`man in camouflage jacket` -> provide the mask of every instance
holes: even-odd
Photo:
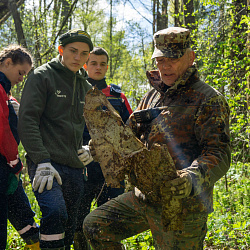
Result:
[[[153,238],[156,249],[202,249],[204,240],[207,230],[207,215],[213,211],[213,185],[228,171],[230,164],[229,109],[228,105],[224,97],[216,90],[199,79],[197,70],[194,64],[195,55],[190,46],[190,31],[184,28],[172,27],[157,32],[154,36],[155,49],[152,58],[155,59],[158,70],[147,72],[147,76],[152,88],[144,97],[138,106],[137,111],[157,107],[165,107],[155,119],[147,123],[138,123],[133,113],[128,123],[136,135],[150,149],[153,143],[166,144],[174,161],[179,177],[164,184],[163,193],[182,200],[183,230],[164,232],[161,217],[161,206],[152,202],[137,188],[110,201],[92,212],[84,221],[84,231],[94,249],[124,249],[120,241],[151,228]]]

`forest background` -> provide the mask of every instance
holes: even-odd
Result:
[[[134,110],[141,98],[150,87],[145,76],[146,71],[156,68],[151,58],[153,50],[152,34],[161,29],[173,26],[181,26],[191,29],[194,50],[196,54],[196,63],[202,80],[214,87],[225,95],[230,106],[231,114],[230,124],[232,152],[232,163],[227,175],[216,183],[214,191],[214,212],[209,216],[208,225],[208,231],[205,241],[205,249],[250,249],[250,184],[248,167],[250,166],[250,121],[249,117],[250,105],[250,57],[250,0],[148,0],[144,1],[140,0],[0,0],[0,49],[12,43],[17,43],[27,47],[34,57],[36,67],[48,61],[57,55],[58,37],[69,29],[80,28],[86,31],[91,35],[94,45],[104,47],[110,55],[109,70],[107,76],[108,81],[121,86]],[[151,233],[148,231],[123,241],[127,249],[154,249]],[[8,249],[24,249],[24,243],[12,226],[8,224]],[[26,170],[22,174],[23,183],[39,224],[40,210],[32,193]],[[13,88],[13,96],[20,100],[25,81]],[[25,151],[20,144],[20,153],[23,163]]]

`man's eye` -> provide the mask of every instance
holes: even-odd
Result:
[[[163,63],[165,61],[163,60],[157,60],[156,62],[159,64]]]
[[[175,62],[179,61],[179,58],[171,58],[171,62],[175,63]]]
[[[72,53],[76,53],[78,51],[75,50],[71,50]]]

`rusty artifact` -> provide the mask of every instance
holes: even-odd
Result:
[[[177,174],[174,163],[166,145],[155,144],[149,149],[135,136],[130,128],[124,124],[120,116],[109,102],[104,94],[95,87],[87,92],[85,99],[84,116],[92,141],[93,145],[107,184],[114,188],[120,186],[120,181],[125,179],[125,175],[129,175],[129,181],[144,194],[147,201],[153,204],[158,204],[162,206],[162,219],[164,227],[164,231],[177,230],[181,230],[182,226],[182,211],[181,200],[172,198],[170,195],[165,194],[162,190],[166,181],[176,178]]]

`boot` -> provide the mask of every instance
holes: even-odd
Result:
[[[91,250],[91,248],[83,232],[75,232],[74,239],[74,244],[73,242],[74,250]]]
[[[26,249],[29,250],[27,249],[36,250],[40,250],[40,246],[39,242],[35,242],[37,243],[34,243],[30,245],[26,244],[25,249]]]

